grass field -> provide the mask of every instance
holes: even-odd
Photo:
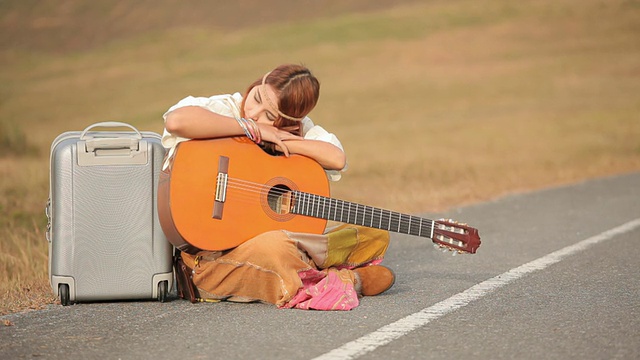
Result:
[[[307,64],[322,81],[322,96],[311,118],[337,134],[345,145],[350,169],[333,188],[334,197],[416,214],[488,200],[508,194],[640,170],[640,0],[539,0],[522,2],[495,0],[345,2],[329,1],[310,9],[276,0],[269,9],[227,4],[223,13],[208,3],[173,10],[171,1],[62,1],[54,8],[49,1],[14,1],[0,3],[0,314],[38,307],[53,301],[48,282],[44,208],[48,195],[48,158],[51,141],[62,131],[79,130],[96,121],[127,121],[144,130],[162,132],[162,112],[186,95],[208,95],[238,91],[276,65],[287,62]]]

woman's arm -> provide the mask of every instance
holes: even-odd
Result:
[[[330,143],[321,140],[299,139],[294,139],[290,140],[285,140],[284,142],[290,153],[303,155],[313,159],[321,165],[324,169],[331,170],[342,170],[346,165],[346,155],[340,148]]]
[[[186,138],[199,139],[239,136],[245,135],[243,130],[234,118],[218,114],[198,106],[186,106],[174,110],[167,114],[165,122],[165,127],[167,131],[174,135]],[[317,140],[304,140],[300,137],[266,124],[259,124],[263,140],[273,142],[279,150],[284,152],[286,156],[293,154],[300,154],[311,158],[318,162],[323,168],[330,170],[342,170],[346,164],[346,156],[340,148],[328,142]]]
[[[186,138],[197,139],[227,137],[244,135],[244,132],[240,126],[234,118],[229,117],[218,114],[198,106],[186,106],[174,110],[167,114],[165,122],[165,127],[167,131],[174,135]]]
[[[236,119],[213,112],[198,106],[186,106],[173,110],[166,115],[165,126],[166,130],[173,135],[186,138],[195,139],[202,139],[241,136],[246,134]],[[302,138],[287,131],[276,128],[270,124],[258,124],[263,140],[274,143],[282,148],[288,157],[289,153],[282,141]]]

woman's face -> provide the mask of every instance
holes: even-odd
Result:
[[[267,84],[263,85],[258,85],[253,87],[249,92],[246,99],[245,98],[244,111],[245,117],[252,119],[258,123],[263,123],[273,125],[273,123],[278,117],[278,109],[273,107],[277,105],[277,95],[271,86]]]

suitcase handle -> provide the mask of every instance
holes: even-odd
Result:
[[[80,140],[84,140],[89,130],[96,127],[127,127],[131,129],[136,133],[137,137],[138,140],[142,139],[142,134],[136,128],[129,124],[122,122],[115,122],[111,121],[113,122],[101,122],[93,124],[84,129],[80,137]]]

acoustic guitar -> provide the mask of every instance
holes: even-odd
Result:
[[[206,140],[191,140],[179,143],[174,152],[167,154],[166,165],[160,175],[158,190],[158,212],[161,225],[168,240],[180,250],[193,254],[201,250],[218,251],[230,249],[266,231],[275,230],[322,234],[329,220],[428,238],[437,246],[455,253],[475,253],[481,242],[476,228],[450,220],[433,220],[337,199],[329,197],[329,183],[324,169],[315,161],[305,156],[293,155],[289,157],[269,155],[244,136]]]

